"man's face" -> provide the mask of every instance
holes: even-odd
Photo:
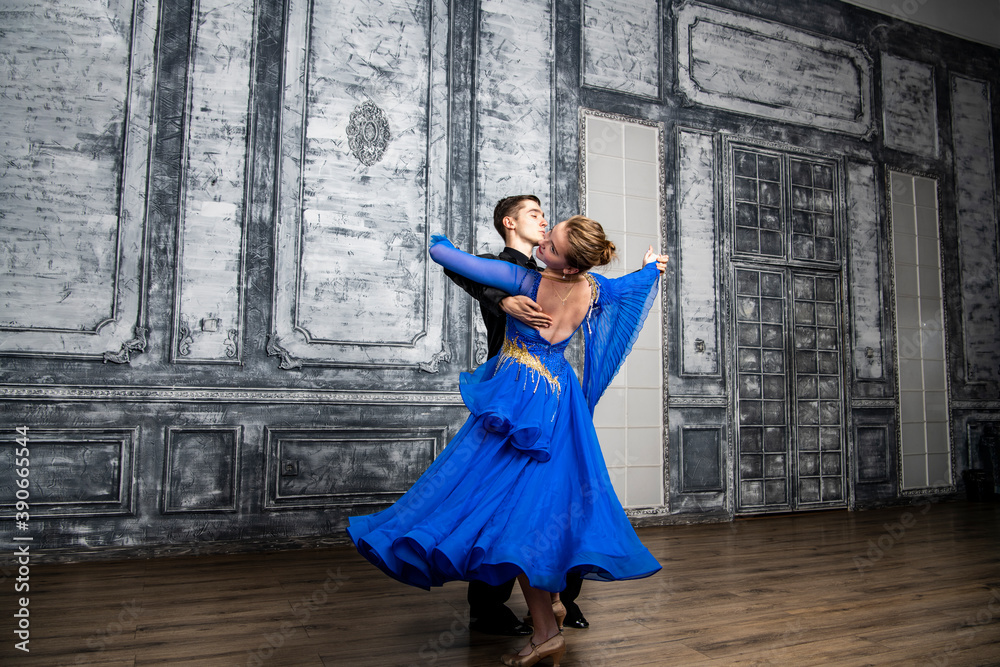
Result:
[[[543,238],[547,225],[544,213],[539,204],[528,198],[522,202],[520,208],[516,211],[515,215],[510,217],[513,223],[515,231],[519,237],[533,246],[537,246]]]

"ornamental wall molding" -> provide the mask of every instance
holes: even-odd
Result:
[[[133,401],[174,403],[179,402],[233,403],[340,404],[432,405],[451,406],[464,405],[458,392],[423,391],[410,393],[385,391],[353,392],[330,390],[310,390],[255,388],[236,389],[181,387],[106,387],[71,385],[28,385],[6,384],[0,386],[0,400],[39,401]]]
[[[850,408],[859,409],[895,409],[897,402],[895,398],[855,398],[850,401]]]
[[[698,408],[702,407],[711,408],[723,408],[728,407],[728,396],[708,396],[686,395],[669,395],[667,403],[668,408]]]
[[[951,401],[950,407],[954,410],[969,411],[975,411],[979,410],[990,411],[1000,410],[1000,401],[996,400],[980,399],[956,399]]]

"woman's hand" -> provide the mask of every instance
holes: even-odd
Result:
[[[430,247],[440,244],[442,244],[446,247],[454,248],[455,247],[446,236],[438,234],[433,234],[430,238]]]
[[[643,266],[655,261],[659,272],[663,273],[666,268],[666,264],[670,258],[665,254],[657,254],[651,245],[649,247],[643,258]]]

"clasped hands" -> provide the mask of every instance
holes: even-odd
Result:
[[[648,264],[654,261],[656,262],[658,271],[662,274],[665,270],[669,257],[667,254],[657,254],[651,245],[650,245],[643,258],[643,264],[644,268]]]

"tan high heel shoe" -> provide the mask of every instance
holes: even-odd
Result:
[[[553,656],[553,667],[558,667],[565,653],[566,647],[563,635],[559,633],[538,645],[530,641],[531,651],[528,655],[508,654],[502,654],[501,659],[502,663],[509,667],[530,667],[546,657]]]
[[[561,632],[563,628],[564,621],[567,615],[567,610],[561,600],[556,600],[552,606],[558,629]]]
[[[553,611],[559,632],[563,630],[564,621],[567,615],[567,611],[564,605],[560,600],[556,600],[552,605]],[[523,622],[528,625],[533,625],[531,615],[529,614],[523,618]]]

